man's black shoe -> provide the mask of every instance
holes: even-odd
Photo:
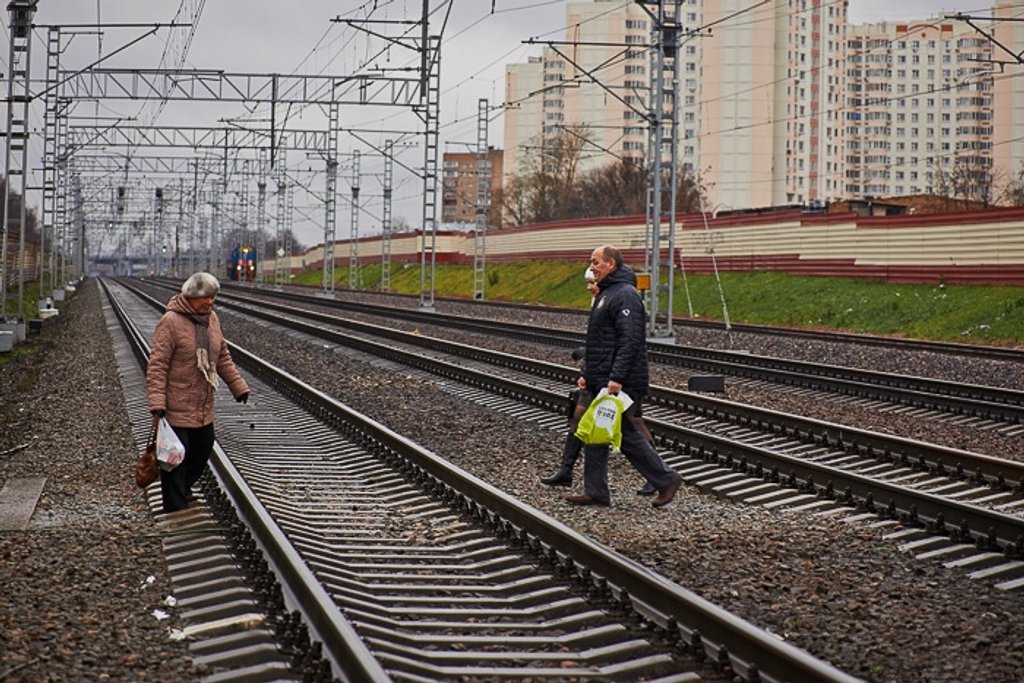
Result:
[[[571,470],[563,467],[558,469],[555,473],[548,477],[541,478],[541,483],[550,486],[556,486],[567,487],[572,485],[573,479]]]
[[[644,486],[636,491],[636,495],[643,496],[649,496],[654,495],[657,491],[654,485],[647,481]]]

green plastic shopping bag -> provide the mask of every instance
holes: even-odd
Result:
[[[575,436],[588,445],[607,445],[619,448],[621,444],[621,427],[622,415],[632,404],[632,400],[624,391],[617,394],[609,394],[604,387],[591,403],[580,420]]]

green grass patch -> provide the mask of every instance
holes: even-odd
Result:
[[[1024,345],[1024,287],[933,284],[902,285],[866,279],[811,277],[775,272],[722,273],[719,279],[708,275],[675,275],[673,301],[675,314],[711,320],[724,320],[723,297],[730,322],[825,329],[969,343],[973,342],[1008,345]],[[581,278],[586,262],[524,261],[487,265],[484,288],[487,300],[523,302],[586,309],[591,301]],[[438,265],[435,273],[434,292],[437,297],[473,297],[473,267],[466,265]],[[422,277],[419,263],[407,265],[392,264],[391,291],[402,294],[420,294]],[[366,265],[359,270],[363,289],[380,289],[381,265]],[[322,270],[297,275],[291,282],[322,288]],[[335,269],[335,289],[348,288],[348,268]]]
[[[20,288],[23,295],[23,311],[25,320],[39,319],[40,284],[38,280],[24,283]],[[7,288],[7,301],[5,310],[6,316],[12,319],[19,315],[19,307],[18,302],[19,288],[17,284]],[[49,295],[50,290],[47,286],[46,291]]]

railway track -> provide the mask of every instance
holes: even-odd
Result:
[[[766,383],[795,392],[815,392],[834,401],[837,396],[852,403],[892,412],[911,410],[939,419],[960,419],[980,428],[993,429],[1008,436],[1024,435],[1024,391],[823,364],[709,348],[651,344],[648,351],[650,362],[680,368],[694,373],[723,375],[748,384]],[[581,333],[567,330],[540,329],[536,326],[465,316],[323,298],[287,291],[283,292],[232,285],[225,289],[242,300],[273,299],[296,305],[326,307],[340,311],[380,316],[389,319],[456,329],[492,336],[499,335],[534,343],[572,349],[582,344],[584,337]],[[1002,359],[1009,352],[1018,361],[1024,357],[1010,350],[996,351],[985,349],[978,353],[989,354],[999,352]],[[922,343],[915,348],[937,352],[948,346]],[[907,348],[911,342],[898,340],[891,342]]]
[[[971,576],[993,581],[1000,589],[1024,590],[1024,464],[814,420],[660,387],[652,387],[648,423],[666,451],[666,460],[695,485],[718,494],[766,505],[801,505],[812,511],[841,508],[854,515],[863,514],[908,527],[898,532],[933,557],[969,570]],[[245,297],[233,301],[230,296],[221,303],[324,340],[345,345],[457,381],[476,392],[475,401],[485,401],[488,393],[501,394],[549,411],[548,421],[562,405],[561,389],[574,379],[575,370],[455,343]]]
[[[728,330],[723,322],[685,317],[675,317],[672,324],[678,329],[708,330],[730,334],[747,334],[804,339],[810,341],[851,344],[888,349],[904,349],[919,353],[951,354],[964,357],[1008,361],[1016,363],[1024,362],[1024,349],[989,345],[956,343],[854,333],[738,323],[729,323]],[[501,301],[477,301],[455,297],[435,297],[435,302],[453,305],[460,308],[477,309],[483,317],[492,317],[491,311],[553,311],[578,317],[582,321],[587,317],[587,311],[575,308],[540,307],[535,304]],[[407,309],[419,306],[419,296],[361,289],[355,290],[341,288],[336,292],[346,297],[355,297],[361,300],[405,300]],[[310,296],[310,287],[287,287],[288,291],[304,296]]]
[[[232,352],[252,376],[255,406],[218,405],[218,449],[203,500],[226,516],[240,554],[249,558],[268,612],[258,618],[289,638],[278,650],[321,677],[338,676],[346,680],[488,680],[513,678],[689,681],[735,675],[747,680],[854,680],[535,511],[290,376],[236,347]],[[150,303],[117,305],[124,318],[140,320],[131,336],[143,341],[159,316]],[[244,522],[244,534],[230,518],[234,514]],[[283,584],[279,590],[267,587],[275,578]],[[129,404],[144,404],[137,396]]]

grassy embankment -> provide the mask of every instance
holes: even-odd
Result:
[[[777,272],[722,273],[721,286],[731,322],[842,330],[868,334],[891,335],[965,343],[1024,345],[1024,287],[945,285],[941,284],[899,285],[869,280],[794,276]],[[584,308],[590,304],[582,277],[586,262],[525,262],[488,265],[485,292],[488,300],[519,301],[566,307]],[[702,319],[723,320],[718,284],[713,276],[687,276],[676,274],[673,303],[677,316],[688,317],[691,305],[694,316]],[[434,295],[470,297],[472,292],[472,266],[437,266]],[[419,265],[395,269],[391,276],[391,291],[404,294],[419,294],[421,277]],[[361,269],[362,288],[375,289],[380,283],[381,267],[370,265]],[[319,288],[323,283],[321,271],[298,275],[292,282]],[[335,272],[336,288],[348,287],[348,269],[339,267]]]
[[[24,304],[23,312],[26,320],[39,320],[39,307],[40,289],[38,281],[26,282],[21,288]],[[11,352],[0,353],[0,370],[8,362],[19,356],[35,354],[39,349],[38,345],[19,343],[15,344]],[[6,309],[6,313],[12,321],[19,315],[17,299],[19,287],[15,285],[7,289],[8,301]],[[5,317],[0,313],[0,322]]]

